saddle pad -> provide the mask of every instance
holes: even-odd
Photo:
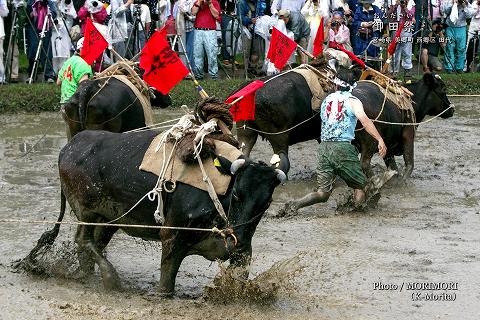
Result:
[[[181,182],[202,190],[207,191],[207,185],[203,178],[201,170],[198,164],[187,164],[183,162],[175,155],[166,170],[165,179],[172,182]],[[152,173],[158,176],[163,166],[164,158],[168,159],[171,153],[173,147],[173,143],[165,143],[155,153],[155,150],[161,140],[161,134],[155,137],[145,154],[139,169],[145,171]],[[225,195],[231,179],[230,175],[221,174],[215,166],[213,158],[207,158],[202,161],[206,172],[212,183],[217,194],[220,195]],[[216,154],[225,158],[232,162],[242,156],[242,152],[229,144],[218,140],[213,140]]]
[[[129,80],[127,76],[123,75],[112,75],[110,76],[122,82],[129,87],[141,103],[144,113],[145,123],[148,127],[149,126],[153,125],[153,112],[151,106],[150,100],[144,95],[140,92],[138,88]]]
[[[325,80],[320,74],[318,74],[312,70],[308,69],[299,68],[291,71],[297,73],[303,76],[309,87],[312,94],[311,105],[312,109],[316,111],[320,109],[321,104],[327,94],[323,89],[322,84]]]
[[[375,84],[384,95],[386,90],[387,99],[397,106],[398,109],[413,111],[413,104],[411,98],[404,94],[400,94],[392,92],[390,89],[388,90],[384,87],[378,83],[372,80],[362,80],[358,81],[358,83],[362,82],[366,82]],[[392,86],[392,90],[394,90],[401,87],[393,88]],[[402,90],[397,90],[400,91]]]

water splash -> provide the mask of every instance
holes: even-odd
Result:
[[[44,276],[69,278],[73,277],[75,272],[79,266],[77,256],[77,245],[71,241],[63,241],[63,242],[42,248],[35,257],[34,259],[26,260],[26,259],[12,263],[17,270],[21,270],[31,274]]]
[[[294,256],[276,263],[266,271],[259,274],[252,279],[244,280],[238,275],[245,271],[243,269],[226,267],[223,263],[220,264],[220,272],[210,285],[205,288],[204,295],[205,299],[210,301],[222,303],[241,303],[267,305],[274,303],[281,294],[288,294],[296,290],[295,280],[307,266],[304,261],[307,254],[306,252],[299,252]]]

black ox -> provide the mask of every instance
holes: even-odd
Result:
[[[290,167],[288,156],[289,146],[297,143],[314,139],[319,141],[321,124],[320,116],[312,110],[311,101],[312,95],[306,82],[302,76],[293,72],[289,72],[267,83],[256,92],[256,101],[255,120],[238,122],[237,127],[237,134],[239,142],[244,145],[243,152],[248,157],[259,135],[269,141],[272,146],[274,153],[280,156],[280,169],[287,173]],[[454,107],[447,98],[445,84],[438,75],[426,73],[421,80],[405,86],[413,93],[413,97],[416,121],[420,122],[428,115],[434,116],[444,112],[440,117],[445,118],[453,116]],[[414,158],[413,147],[416,126],[387,125],[376,122],[375,125],[385,141],[388,150],[385,160],[387,166],[396,170],[394,156],[403,155],[406,167],[402,177],[408,178],[413,169]],[[366,113],[372,120],[378,117],[383,101],[383,94],[376,85],[369,83],[359,83],[352,93],[362,101]],[[362,167],[367,175],[371,175],[370,161],[373,155],[377,150],[377,142],[362,130],[357,132],[354,143],[360,148]],[[412,122],[403,111],[399,111],[394,105],[387,101],[378,120],[401,123]],[[281,134],[268,134],[277,132]]]
[[[166,226],[209,228],[216,226],[220,229],[230,227],[235,237],[227,236],[225,241],[221,235],[207,232],[149,229],[134,227],[121,228],[129,235],[147,240],[162,241],[162,249],[160,291],[165,294],[173,294],[176,275],[182,261],[186,256],[196,254],[211,260],[220,259],[230,259],[231,265],[244,267],[249,264],[252,251],[251,241],[260,219],[270,204],[275,187],[286,179],[285,173],[261,163],[255,163],[248,159],[239,159],[231,163],[220,156],[220,172],[233,176],[226,195],[219,198],[228,216],[229,227],[218,214],[208,193],[185,184],[177,183],[175,191],[171,193],[162,193]],[[156,133],[148,132],[120,134],[101,131],[83,131],[75,136],[60,152],[58,163],[62,190],[79,221],[88,222],[107,222],[118,218],[129,209],[155,186],[158,177],[150,173],[138,170],[144,154]],[[81,275],[93,273],[95,261],[99,267],[106,288],[115,288],[119,286],[119,278],[114,268],[104,255],[103,251],[119,227],[112,226],[87,226],[83,225],[78,227],[76,238]],[[119,224],[156,225],[154,215],[157,203],[144,199],[128,214],[115,221]],[[65,202],[62,206],[59,222],[62,220],[65,210]],[[52,231],[57,235],[59,224]]]
[[[62,115],[67,126],[67,137],[69,139],[79,132],[86,129],[93,130],[104,130],[114,132],[123,132],[143,127],[145,126],[145,119],[142,105],[132,90],[122,82],[115,78],[103,79],[91,79],[81,82],[76,92],[62,107]],[[172,104],[169,95],[164,95],[155,90],[155,98],[151,102],[152,106],[157,106],[161,108],[165,108]]]

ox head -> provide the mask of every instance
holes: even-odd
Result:
[[[234,248],[227,241],[228,249],[231,254],[231,263],[243,264],[245,259],[249,259],[251,252],[251,241],[257,226],[261,218],[270,205],[274,189],[281,183],[286,182],[286,176],[284,172],[278,169],[273,168],[262,162],[258,163],[252,161],[248,159],[238,159],[231,163],[225,159],[221,159],[221,164],[224,171],[228,166],[233,182],[229,191],[230,203],[228,210],[228,220],[236,238],[237,242]]]
[[[171,98],[168,94],[166,95],[165,95],[160,92],[156,90],[154,90],[153,95],[154,93],[154,98],[151,99],[151,103],[152,107],[166,108],[172,104],[172,102]]]
[[[439,75],[434,73],[425,73],[422,79],[416,84],[417,86],[415,92],[415,100],[417,104],[416,109],[417,113],[417,120],[422,120],[425,115],[435,116],[441,114],[441,118],[448,118],[453,116],[455,106],[449,100],[446,93],[446,88],[445,84]]]

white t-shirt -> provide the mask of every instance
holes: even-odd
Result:
[[[9,12],[7,6],[6,0],[0,0],[0,38],[4,38],[5,37],[5,33],[4,26],[3,17],[5,17],[7,16]]]

